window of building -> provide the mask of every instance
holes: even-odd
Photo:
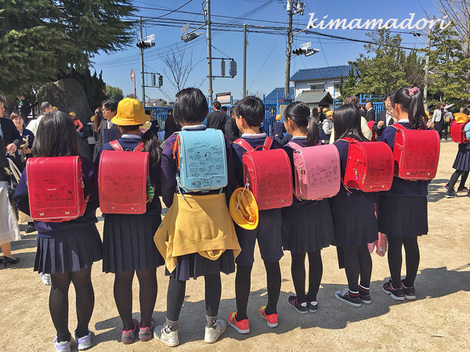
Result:
[[[323,90],[324,88],[324,84],[311,84],[310,87],[311,90]]]

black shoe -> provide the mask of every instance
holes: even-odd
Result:
[[[342,290],[344,291],[336,291],[335,294],[335,298],[345,303],[355,307],[360,307],[361,305],[361,301],[359,297],[360,296],[354,297],[349,294],[349,290],[350,289],[346,288]]]
[[[288,299],[288,304],[298,312],[303,314],[308,312],[309,311],[307,302],[299,303],[296,296],[289,296]]]
[[[369,290],[365,290],[360,287],[362,286],[359,286],[359,296],[361,303],[367,304],[371,304],[371,298]]]
[[[28,223],[27,227],[25,231],[25,233],[31,233],[36,231],[35,227],[33,223]]]
[[[5,269],[7,266],[7,264],[14,265],[19,263],[20,262],[20,258],[12,258],[4,256],[3,258],[3,262]]]
[[[403,301],[405,300],[404,291],[402,287],[395,289],[392,285],[392,283],[391,278],[390,280],[383,284],[383,291],[387,294],[391,296],[391,298],[397,301]]]
[[[415,289],[414,287],[406,287],[404,284],[404,280],[402,280],[402,287],[404,291],[404,295],[406,300],[416,300],[416,296]]]

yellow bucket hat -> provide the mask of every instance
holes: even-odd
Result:
[[[232,195],[229,202],[229,207],[230,213],[232,217],[236,224],[245,229],[252,230],[257,228],[259,219],[259,213],[257,204],[253,194],[249,189],[240,187],[235,190]]]
[[[323,108],[322,112],[327,112],[328,110],[328,108]]]
[[[326,115],[327,117],[333,115],[333,111],[330,111],[326,112]]]
[[[132,98],[123,98],[118,104],[117,110],[117,114],[112,118],[111,122],[119,126],[124,126],[143,125],[145,122],[150,121],[150,116],[146,115],[144,108],[142,104],[139,100]]]
[[[467,115],[463,113],[456,113],[454,114],[455,122],[458,123],[464,123],[468,121],[469,121],[470,117]]]
[[[280,114],[277,114],[276,116],[276,120],[279,121],[281,121],[282,117]]]

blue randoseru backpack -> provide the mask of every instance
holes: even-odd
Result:
[[[184,131],[177,132],[178,136],[173,146],[173,156],[177,161],[179,173],[177,173],[177,182],[179,187],[186,192],[197,192],[223,189],[228,183],[227,160],[225,140],[224,136],[221,130],[208,128],[202,131]]]

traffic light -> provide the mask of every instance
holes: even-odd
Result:
[[[158,83],[159,83],[158,87],[161,87],[163,84],[163,76],[160,74],[158,74]]]
[[[229,75],[233,77],[235,77],[237,74],[237,65],[236,61],[232,60],[231,62],[230,60],[229,69]]]
[[[156,75],[154,74],[152,74],[152,86],[156,87],[157,86],[156,81]]]
[[[151,40],[141,40],[136,43],[136,46],[142,49],[146,49],[155,46],[155,42]]]
[[[302,55],[306,53],[306,49],[300,48],[296,49],[295,48],[292,52],[293,54],[298,55]]]
[[[301,55],[310,56],[320,51],[318,50],[320,49],[310,48],[306,48],[308,49],[303,48],[293,49],[292,53],[296,55]]]

